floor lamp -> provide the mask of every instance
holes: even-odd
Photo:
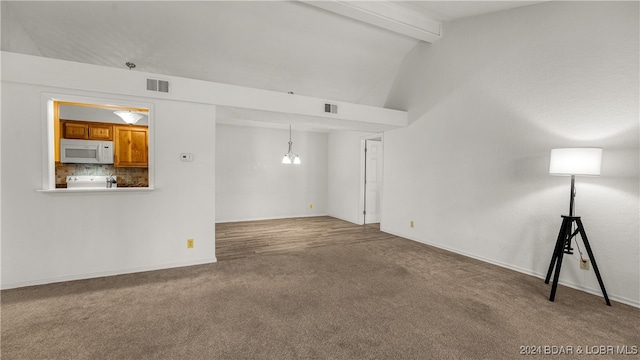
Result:
[[[549,284],[552,273],[554,273],[554,277],[549,301],[554,301],[564,253],[573,254],[571,244],[572,239],[578,234],[580,234],[592,265],[607,305],[611,306],[594,256],[580,217],[574,215],[575,181],[575,176],[599,176],[601,168],[602,148],[562,148],[551,150],[549,174],[554,175],[571,176],[571,185],[569,215],[561,215],[563,220],[546,277],[544,283]],[[572,230],[575,222],[576,230]]]

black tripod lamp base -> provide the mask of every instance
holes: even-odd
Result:
[[[558,282],[564,254],[567,253],[572,254],[571,241],[578,233],[581,236],[598,281],[606,303],[609,307],[611,305],[594,256],[580,217],[571,215],[562,215],[563,220],[546,277],[544,282],[548,284],[553,273],[553,282],[549,300],[554,302],[557,289]],[[576,230],[572,232],[574,222],[577,226]]]

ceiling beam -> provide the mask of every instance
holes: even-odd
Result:
[[[439,22],[421,13],[408,9],[390,1],[352,1],[326,0],[320,1],[298,0],[307,4],[344,16],[354,19],[388,30],[422,41],[430,43],[434,42],[440,39],[442,35],[442,24]]]

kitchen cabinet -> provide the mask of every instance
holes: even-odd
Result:
[[[113,126],[104,124],[88,124],[88,132],[89,140],[113,140]]]
[[[88,139],[88,125],[85,123],[80,123],[64,121],[63,124],[63,138],[70,139]]]
[[[114,158],[114,167],[148,167],[148,127],[144,126],[126,125],[114,127],[114,147],[115,151]]]
[[[71,139],[100,140],[113,140],[113,125],[102,123],[97,123],[62,120],[62,127],[63,131],[62,138]]]

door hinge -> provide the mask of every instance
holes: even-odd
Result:
[[[366,211],[363,211],[363,215],[366,215]]]

